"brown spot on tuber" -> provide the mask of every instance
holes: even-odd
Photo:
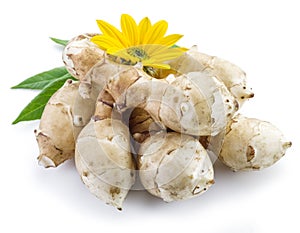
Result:
[[[179,99],[177,95],[176,97],[173,98],[174,103],[178,103]]]
[[[199,141],[204,148],[207,149],[211,139],[211,136],[200,136]]]
[[[114,199],[116,194],[117,195],[120,194],[120,188],[116,187],[111,187],[109,192],[110,192],[111,195]]]
[[[249,94],[248,98],[253,98],[254,97],[254,93],[250,93],[252,94]]]
[[[214,180],[210,180],[207,182],[205,183],[211,185],[215,183],[215,181]]]
[[[246,155],[247,159],[247,162],[250,162],[255,156],[255,150],[254,149],[250,144],[247,149]]]
[[[236,111],[239,109],[239,105],[238,101],[235,100],[234,102],[234,106]]]
[[[283,144],[283,148],[290,148],[292,146],[292,142],[288,141],[290,142],[286,142]]]
[[[83,171],[82,176],[87,177],[89,174],[87,171]]]

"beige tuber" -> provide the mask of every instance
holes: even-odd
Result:
[[[257,170],[271,166],[281,158],[285,153],[287,149],[291,146],[291,142],[286,140],[281,132],[275,126],[268,122],[252,118],[245,117],[239,114],[233,118],[231,123],[228,127],[228,131],[225,136],[221,151],[219,157],[225,164],[235,171],[242,170]]]
[[[89,121],[95,109],[94,104],[92,101],[82,99],[78,92],[79,83],[71,80],[67,80],[63,87],[60,88],[50,99],[44,109],[40,122],[39,129],[35,131],[36,138],[40,149],[40,154],[38,157],[39,164],[45,167],[55,167],[74,156],[75,145],[75,141],[80,131]]]
[[[131,153],[129,131],[126,125],[124,125],[119,119],[111,119],[112,113],[112,106],[111,104],[113,100],[109,93],[103,91],[98,95],[95,114],[89,124],[81,132],[77,140],[75,158],[76,166],[83,182],[89,188],[90,192],[106,203],[116,207],[120,210],[122,209],[122,204],[135,180],[135,170],[134,161]]]
[[[51,97],[44,111],[36,136],[40,150],[39,163],[46,167],[55,167],[75,155],[75,164],[83,182],[93,194],[108,204],[120,209],[135,180],[137,167],[141,182],[146,190],[167,202],[192,198],[205,192],[214,182],[214,173],[210,155],[214,154],[233,170],[257,170],[270,166],[280,159],[291,145],[277,128],[268,122],[242,116],[236,113],[246,100],[254,96],[247,83],[245,72],[230,62],[198,52],[193,48],[180,57],[169,62],[171,69],[166,71],[151,69],[153,74],[139,63],[133,66],[117,63],[118,57],[108,56],[89,39],[95,34],[83,34],[71,40],[64,49],[63,60],[68,70],[79,82],[69,81]],[[137,158],[133,157],[136,151]]]
[[[217,57],[198,52],[195,45],[191,50],[187,51],[184,55],[175,60],[171,62],[171,68],[181,73],[186,73],[194,71],[203,71],[207,72],[213,76],[216,76],[228,89],[238,102],[241,107],[247,99],[254,97],[254,94],[247,84],[246,76],[245,72],[235,65],[227,61]]]
[[[96,34],[82,34],[70,40],[64,49],[62,57],[66,68],[72,76],[81,80],[85,77],[86,73],[100,60],[104,57],[104,52],[97,46],[89,40]]]
[[[141,145],[139,152],[139,161],[138,165],[140,178],[145,189],[155,196],[162,198],[164,201],[169,202],[177,200],[189,199],[205,192],[214,182],[213,177],[214,177],[213,166],[207,153],[198,140],[190,136],[173,132],[174,133],[158,133],[146,139]]]

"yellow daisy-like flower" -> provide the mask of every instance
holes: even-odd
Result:
[[[166,62],[182,55],[186,50],[173,45],[183,36],[178,34],[173,34],[165,36],[168,27],[168,23],[166,21],[162,20],[152,25],[148,17],[142,19],[139,24],[128,14],[123,14],[121,17],[121,27],[122,31],[120,31],[112,25],[102,20],[97,20],[98,26],[103,34],[95,36],[90,40],[109,54],[115,56],[120,57],[125,60],[124,62],[133,65],[141,61],[144,67],[151,67],[161,69],[170,69],[170,66]]]

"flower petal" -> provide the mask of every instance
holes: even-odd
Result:
[[[142,62],[143,66],[148,66],[159,69],[170,69],[170,65],[161,63],[157,63],[153,61],[149,60],[149,61],[147,60]]]
[[[124,37],[120,31],[112,25],[102,20],[97,20],[97,23],[99,28],[102,32],[103,34],[112,38],[115,38],[121,42],[125,48],[128,44],[128,42],[126,38],[124,38]]]
[[[148,56],[152,56],[154,54],[158,54],[162,52],[163,52],[168,49],[168,47],[163,45],[157,44],[146,44],[138,46],[145,51],[148,55]]]
[[[113,53],[113,55],[120,57],[128,61],[131,61],[132,64],[134,64],[140,61],[139,59],[129,54],[128,54],[126,49],[122,49],[124,50],[119,50]]]
[[[120,42],[120,41],[114,38],[108,36],[102,35],[98,35],[91,38],[91,41],[100,47],[101,49],[106,50],[112,47],[116,47],[120,50],[124,49],[123,45]]]
[[[161,20],[154,24],[152,28],[147,33],[145,36],[144,43],[142,44],[158,44],[158,41],[164,36],[166,32],[168,27],[168,23],[164,20]]]
[[[173,34],[169,35],[160,39],[159,42],[159,44],[167,46],[171,46],[173,45],[179,40],[183,37],[183,35],[177,34]]]
[[[120,48],[116,47],[111,47],[106,50],[106,51],[108,54],[115,55],[120,51],[121,51]]]
[[[127,14],[123,14],[121,17],[121,26],[123,35],[126,37],[131,46],[136,45],[139,43],[139,36],[138,29],[137,25],[135,21],[131,16]]]
[[[146,18],[143,18],[140,22],[138,26],[139,31],[139,35],[140,41],[139,39],[139,44],[144,44],[145,36],[147,33],[151,28],[151,22],[148,17],[144,17]]]
[[[184,54],[184,51],[180,49],[170,48],[169,49],[162,52],[162,51],[158,53],[154,53],[150,55],[152,57],[150,58],[156,59],[156,60],[161,62],[166,61],[168,61],[176,58],[179,57]]]
[[[187,49],[176,46],[177,41],[183,37],[179,34],[172,34],[165,37],[168,27],[168,23],[163,20],[159,21],[153,25],[151,24],[150,19],[146,17],[141,20],[138,25],[134,19],[129,14],[123,14],[121,17],[121,31],[103,20],[97,20],[98,25],[103,34],[101,35],[94,36],[91,40],[101,48],[105,50],[109,54],[119,57],[122,64],[133,65],[138,62],[142,62],[144,66],[148,66],[160,69],[170,69],[170,66],[166,62],[182,55]]]

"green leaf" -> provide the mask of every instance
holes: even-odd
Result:
[[[51,37],[50,38],[51,40],[60,45],[65,46],[66,46],[69,41],[68,40],[64,40]]]
[[[17,85],[12,87],[12,89],[30,89],[41,90],[50,83],[59,78],[67,74],[68,72],[65,67],[58,67],[38,74],[31,77],[25,80]]]
[[[43,111],[48,101],[53,94],[61,87],[62,87],[66,80],[72,78],[71,74],[67,74],[53,81],[46,86],[27,106],[23,109],[19,115],[12,123],[12,124],[16,124],[22,121],[29,121],[39,119],[41,118]]]

